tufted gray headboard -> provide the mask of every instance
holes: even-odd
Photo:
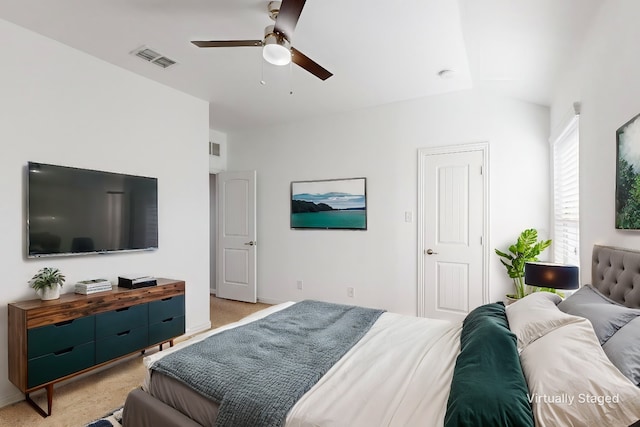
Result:
[[[592,260],[592,286],[596,288],[602,293],[615,301],[632,308],[640,308],[640,251],[604,246],[594,245]]]

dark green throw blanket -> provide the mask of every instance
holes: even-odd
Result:
[[[527,384],[522,371],[517,348],[517,339],[509,328],[504,306],[500,302],[479,307],[470,313],[464,321],[460,339],[461,351],[456,362],[445,419],[445,427],[534,427],[534,420],[528,396]]]
[[[289,410],[348,350],[362,338],[383,312],[378,310],[313,301],[303,301],[252,323],[222,332],[162,358],[152,365],[151,369],[172,377],[190,386],[205,396],[220,404],[216,426],[250,427],[282,426]]]

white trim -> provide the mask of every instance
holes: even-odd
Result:
[[[0,408],[25,400],[25,397],[23,393],[17,392],[18,393],[14,393],[3,396],[0,396]]]
[[[292,300],[286,300],[288,301],[275,299],[270,298],[258,297],[257,300],[257,302],[271,305],[275,305],[291,301]]]
[[[565,127],[561,131],[557,132],[555,136],[549,139],[549,142],[552,147],[555,144],[559,141],[565,138],[569,133],[575,131],[579,123],[579,115],[575,115],[569,120],[565,121]]]
[[[483,303],[489,303],[489,246],[489,202],[490,198],[489,191],[489,142],[484,142],[423,148],[418,149],[418,175],[417,240],[418,244],[417,259],[417,316],[424,316],[426,308],[424,304],[425,299],[424,256],[425,247],[423,238],[424,232],[425,205],[424,192],[424,179],[425,175],[424,160],[426,156],[440,154],[448,154],[475,151],[481,151],[483,156],[483,188],[484,192],[483,209],[483,219],[482,242],[483,246],[482,277],[482,289]]]
[[[276,305],[281,304],[287,302],[291,302],[291,300],[282,300],[276,299],[259,297],[258,295],[257,300],[257,302],[272,305]]]
[[[575,120],[579,117],[581,109],[581,104],[578,102],[574,102],[572,109],[568,110],[564,115],[562,119],[554,128],[550,133],[548,142],[552,144],[561,138],[567,133],[567,129],[575,124]]]
[[[190,328],[186,330],[184,335],[182,336],[194,335],[201,332],[211,329],[211,322],[209,321],[202,324]]]

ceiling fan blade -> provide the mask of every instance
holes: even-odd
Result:
[[[333,75],[333,74],[299,51],[292,47],[291,49],[292,57],[292,62],[293,62],[317,77],[324,81]]]
[[[263,40],[230,40],[228,41],[192,41],[193,44],[197,46],[202,48],[215,47],[231,47],[254,46],[263,46]]]
[[[305,4],[306,0],[283,0],[274,25],[274,32],[282,34],[290,41],[292,40],[292,36],[303,8]]]

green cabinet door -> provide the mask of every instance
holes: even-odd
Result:
[[[94,341],[80,345],[67,348],[28,360],[27,365],[27,383],[28,389],[65,376],[90,367],[95,364],[95,346]]]
[[[94,340],[95,316],[87,316],[72,320],[30,329],[27,332],[27,358],[30,359],[47,354],[52,353],[92,341]]]

